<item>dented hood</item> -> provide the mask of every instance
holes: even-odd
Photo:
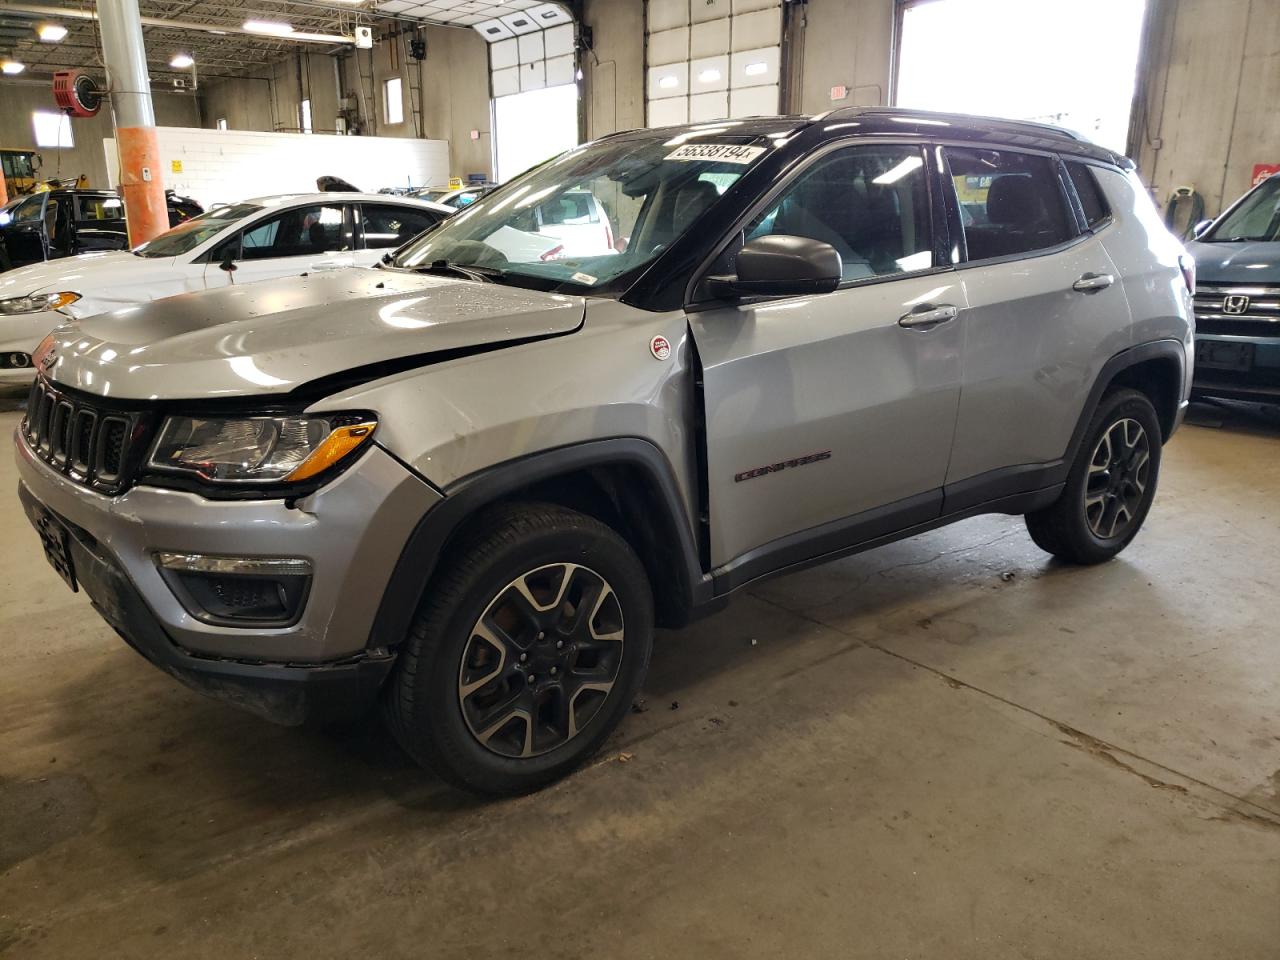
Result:
[[[373,379],[388,371],[431,362],[433,355],[569,333],[581,326],[586,308],[583,299],[487,283],[370,269],[348,269],[180,295],[71,322],[57,329],[36,354],[35,363],[57,382],[99,395],[138,399],[194,399],[283,394],[323,378],[357,372]]]

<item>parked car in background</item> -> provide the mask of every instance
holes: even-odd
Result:
[[[845,108],[813,118],[777,117],[622,133],[585,145],[520,177],[396,252],[377,270],[295,277],[161,301],[72,323],[42,344],[26,419],[14,438],[21,500],[53,566],[146,658],[196,689],[285,724],[382,704],[392,733],[409,754],[456,784],[483,794],[524,793],[563,775],[588,758],[629,713],[649,663],[654,625],[675,627],[721,608],[733,593],[763,579],[982,513],[1024,514],[1033,541],[1066,562],[1096,564],[1118,555],[1140,531],[1156,494],[1162,446],[1181,422],[1191,378],[1191,265],[1127,160],[1056,127],[891,109]],[[558,235],[591,254],[513,259],[489,241],[506,230],[553,229],[610,230],[602,205],[614,209],[622,244]],[[957,194],[968,179],[982,177],[981,216],[964,226]]]
[[[1193,391],[1196,396],[1280,403],[1280,173],[1257,185],[1208,226],[1202,227],[1187,248],[1196,260],[1196,355]]]
[[[123,202],[117,192],[106,190],[74,189],[56,189],[37,192],[20,200],[0,216],[0,241],[3,245],[3,270],[99,250],[124,250],[129,245]],[[204,209],[193,199],[166,190],[169,223],[172,227],[202,213]]]
[[[8,263],[6,269],[97,250],[119,250],[128,245],[122,201],[114,191],[92,190],[53,190],[34,193],[22,199],[7,211],[8,220],[0,224],[0,237]]]
[[[472,184],[461,188],[441,187],[430,187],[417,191],[413,195],[423,199],[444,204],[459,209],[468,206],[487,194],[497,188],[498,184],[486,182],[482,184]]]
[[[377,195],[323,193],[259,198],[199,215],[134,250],[91,254],[24,267],[0,275],[0,382],[28,382],[34,374],[30,358],[37,344],[55,327],[66,320],[131,306],[165,296],[264,279],[351,266],[367,266],[453,213],[453,209],[408,198]]]

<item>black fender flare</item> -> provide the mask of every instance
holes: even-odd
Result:
[[[1185,345],[1177,339],[1161,339],[1136,345],[1113,356],[1101,368],[1085,404],[1064,456],[1064,461],[1068,466],[1073,462],[1084,438],[1084,434],[1098,407],[1105,392],[1123,371],[1152,360],[1172,360],[1178,369],[1178,404],[1186,399],[1183,394],[1187,362]]]
[[[658,498],[664,516],[654,518],[654,525],[675,542],[670,544],[679,568],[673,572],[680,606],[691,611],[710,600],[710,582],[703,572],[679,485],[669,460],[654,443],[640,438],[626,437],[587,441],[506,461],[458,480],[441,490],[445,496],[420,518],[404,547],[379,605],[366,647],[371,650],[393,649],[404,639],[424,593],[451,538],[462,525],[486,507],[523,488],[545,480],[591,468],[624,466],[642,471]]]

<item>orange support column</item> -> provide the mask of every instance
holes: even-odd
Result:
[[[119,184],[124,199],[126,220],[130,243],[135,246],[149,240],[168,229],[168,221],[150,86],[138,0],[103,0],[95,5],[116,128],[120,175]]]
[[[168,230],[169,224],[165,192],[161,175],[157,133],[153,126],[140,127],[120,127],[115,131],[119,156],[119,188],[124,201],[130,247],[137,246]]]
[[[2,172],[0,172],[0,206],[1,206],[8,202],[7,189],[5,181]]]

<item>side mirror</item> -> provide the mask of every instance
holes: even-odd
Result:
[[[1206,232],[1213,222],[1214,221],[1210,219],[1200,221],[1196,224],[1193,230],[1192,237],[1197,238]]]
[[[755,296],[790,296],[827,293],[836,289],[842,279],[842,261],[838,252],[829,244],[809,238],[789,235],[770,235],[757,238],[745,244],[737,256],[737,276],[710,278],[709,288],[716,297],[731,298]]]

